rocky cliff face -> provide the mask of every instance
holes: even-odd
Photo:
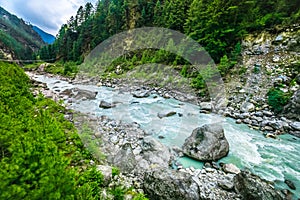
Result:
[[[243,122],[255,129],[280,133],[287,132],[297,135],[300,135],[298,131],[290,126],[293,121],[299,121],[299,89],[300,79],[299,75],[300,69],[300,25],[296,24],[289,27],[277,27],[260,33],[247,35],[242,43],[242,60],[239,64],[235,66],[232,72],[227,78],[227,91],[229,99],[229,104],[225,114],[237,119],[239,123]],[[268,104],[268,92],[276,87],[285,96],[289,97],[293,96],[287,106],[282,109],[279,113],[274,113],[272,108]]]

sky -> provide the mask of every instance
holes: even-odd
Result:
[[[66,24],[70,17],[76,15],[77,10],[81,5],[84,6],[86,2],[90,2],[94,5],[97,0],[0,0],[0,6],[4,8],[4,9],[20,18],[21,18],[25,21],[37,26],[43,30],[55,36],[56,36],[62,24]]]

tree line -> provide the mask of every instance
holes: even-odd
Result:
[[[59,60],[68,61],[82,62],[85,56],[100,43],[117,33],[134,28],[149,26],[163,27],[179,31],[189,36],[201,44],[210,54],[215,61],[219,62],[222,57],[226,56],[234,60],[240,47],[238,43],[247,33],[262,30],[277,25],[294,23],[300,20],[299,0],[268,0],[264,1],[256,0],[129,0],[99,0],[94,7],[90,2],[79,8],[76,15],[71,17],[68,22],[61,27],[54,44],[46,46],[40,50],[39,55],[41,59],[50,59],[55,58]]]

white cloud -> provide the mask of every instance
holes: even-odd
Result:
[[[82,4],[83,7],[86,2],[91,2],[95,4],[96,0],[24,0],[0,0],[0,6],[12,13],[25,20],[31,23],[40,27],[45,31],[55,35],[59,32],[58,31],[62,24],[66,23],[71,16],[76,14],[77,10]]]

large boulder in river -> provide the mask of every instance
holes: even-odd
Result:
[[[284,195],[279,191],[275,190],[273,185],[269,182],[263,180],[257,176],[250,173],[250,172],[246,171],[242,171],[242,172],[236,175],[234,179],[234,185],[236,192],[240,194],[244,200],[252,200],[256,199],[265,200],[271,200],[269,199],[276,200],[280,200],[285,199]]]
[[[201,161],[214,161],[224,157],[228,154],[229,150],[229,144],[226,138],[225,139],[224,131],[221,125],[216,123],[214,124],[204,125],[204,126],[197,128],[193,131],[191,136],[186,139],[184,144],[183,147],[183,153],[188,156]]]
[[[77,100],[82,99],[87,99],[91,100],[96,99],[96,97],[98,93],[99,92],[91,91],[77,88],[73,88],[71,89],[67,89],[62,92],[61,91],[61,95],[64,95],[77,99]]]
[[[172,200],[176,199],[181,200],[196,200],[200,199],[199,194],[200,193],[199,188],[196,182],[195,182],[190,174],[169,169],[164,169],[162,170],[158,170],[149,172],[145,174],[144,179],[144,190],[147,195],[148,199],[165,200]]]
[[[87,90],[76,88],[75,87],[73,91],[74,93],[74,98],[77,99],[83,99],[81,98],[90,99],[88,100],[96,99],[96,97],[98,93],[99,92],[95,92],[93,91]]]

